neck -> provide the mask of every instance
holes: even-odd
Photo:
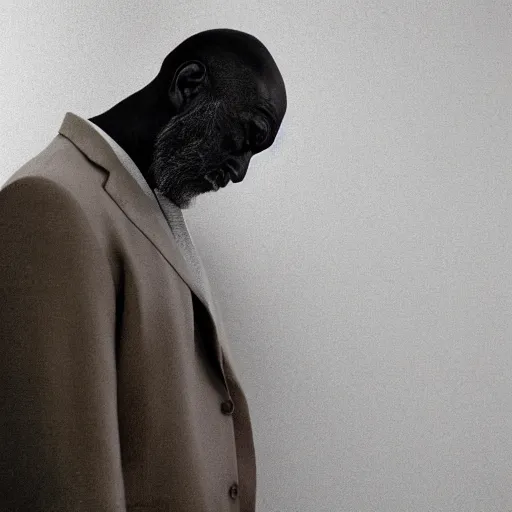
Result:
[[[88,119],[102,129],[124,149],[137,166],[151,188],[155,188],[154,178],[148,172],[151,162],[153,150],[153,145],[157,135],[163,126],[168,122],[172,115],[171,107],[166,97],[166,91],[160,87],[155,79],[144,88],[123,100],[105,112]]]

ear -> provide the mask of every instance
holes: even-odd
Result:
[[[207,87],[207,79],[206,66],[200,61],[192,60],[194,61],[188,61],[180,65],[176,71],[168,92],[171,103],[177,112],[181,111],[188,106],[191,100]]]

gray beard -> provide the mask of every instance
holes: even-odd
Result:
[[[198,195],[212,190],[210,183],[204,177],[219,172],[221,165],[230,154],[221,148],[222,138],[222,130],[229,126],[227,115],[221,101],[208,98],[201,103],[194,109],[189,111],[184,114],[175,116],[168,122],[158,134],[155,140],[152,161],[149,170],[155,181],[158,190],[180,208],[186,209],[194,204],[194,200]]]

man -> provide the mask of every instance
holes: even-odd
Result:
[[[186,40],[167,56],[153,82],[102,114],[88,120],[67,112],[58,134],[44,150],[15,173],[0,192],[0,511],[82,511],[251,512],[255,511],[256,468],[249,408],[236,374],[222,322],[213,304],[206,277],[181,214],[198,195],[244,180],[251,157],[272,145],[286,110],[286,94],[282,77],[271,55],[258,39],[239,31],[220,29],[199,33]]]

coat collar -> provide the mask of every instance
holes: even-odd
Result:
[[[219,339],[219,327],[216,323],[215,316],[201,290],[197,287],[196,282],[190,272],[155,196],[148,196],[121,163],[110,145],[99,133],[82,118],[68,111],[59,129],[59,133],[68,139],[93,162],[107,171],[108,177],[102,186],[124,213],[154,245],[167,261],[176,271],[196,296],[210,315],[210,319],[215,335],[215,348],[218,364],[224,380],[224,385],[227,387],[223,366],[223,352]]]

